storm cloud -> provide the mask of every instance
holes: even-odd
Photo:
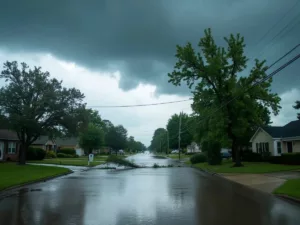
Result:
[[[295,5],[298,0],[242,0],[184,0],[151,0],[58,0],[46,1],[34,0],[28,1],[18,0],[2,1],[0,7],[0,48],[7,51],[17,52],[22,51],[29,52],[50,53],[63,60],[70,61],[93,70],[104,71],[114,71],[119,70],[121,74],[120,87],[125,90],[133,89],[140,83],[157,85],[157,93],[172,94],[187,94],[189,90],[185,87],[175,87],[168,83],[167,73],[172,71],[175,61],[174,56],[177,44],[181,45],[189,41],[195,44],[203,34],[204,29],[210,27],[218,43],[222,43],[222,38],[232,33],[241,33],[245,38],[247,46],[246,53],[251,59],[258,57],[271,63],[281,56],[300,41],[300,4]],[[300,80],[300,63],[296,62],[274,78],[273,89],[280,93],[293,88],[299,88]],[[263,35],[279,20],[279,24],[270,31],[266,37],[262,39]],[[287,16],[283,17],[286,12],[289,12]]]

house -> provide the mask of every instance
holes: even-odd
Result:
[[[55,138],[51,140],[47,137],[49,136],[40,136],[34,143],[33,141],[32,147],[38,147],[42,148],[47,151],[49,151],[51,150],[56,152],[57,150],[65,148],[71,148],[75,150],[77,155],[81,156],[84,155],[84,151],[80,148],[78,143],[78,139],[74,137],[66,138]]]
[[[195,142],[192,142],[190,146],[189,144],[187,147],[187,153],[197,153],[201,152],[199,145]]]
[[[11,131],[6,129],[0,129],[0,161],[16,161],[18,160],[20,144],[18,137],[16,133],[16,132]]]
[[[300,152],[300,120],[296,120],[289,123],[282,127],[278,126],[273,126],[261,127],[257,129],[257,130],[250,140],[252,144],[252,151],[258,153],[269,152],[275,156],[281,155],[281,153],[287,153]]]

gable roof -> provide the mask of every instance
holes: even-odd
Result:
[[[7,140],[19,140],[16,132],[6,129],[0,129],[0,139]]]
[[[295,120],[297,121],[292,121],[284,126],[283,129],[283,137],[293,137],[300,136],[300,120]]]
[[[284,127],[274,126],[266,126],[261,128],[271,136],[274,138],[281,138],[282,136],[282,128]]]
[[[296,137],[300,137],[300,120],[294,120],[296,121],[292,121],[284,126],[281,127],[277,126],[267,126],[258,128],[257,130],[250,140],[251,143],[253,139],[259,130],[261,129],[268,133],[272,138],[287,138]]]

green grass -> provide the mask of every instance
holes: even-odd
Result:
[[[58,175],[64,174],[70,171],[69,169],[58,167],[43,166],[29,165],[25,165],[21,166],[14,163],[0,163],[0,190],[18,185],[24,184],[28,182],[34,181],[45,178]]]
[[[263,163],[243,162],[244,167],[232,167],[233,163],[234,162],[228,161],[223,161],[222,165],[217,165],[213,166],[206,163],[200,163],[192,165],[195,166],[193,167],[209,170],[218,173],[252,173],[256,174],[274,172],[287,171],[291,170],[300,169],[300,166],[296,165],[297,166],[291,165],[283,165],[277,164]]]
[[[87,157],[85,158],[60,158],[48,159],[33,161],[27,161],[30,163],[34,163],[51,164],[61,165],[78,166],[88,166],[88,159]],[[90,163],[90,166],[94,166],[98,165],[103,164],[106,159],[106,158],[101,160],[103,161],[101,163],[99,158],[94,159],[94,161]]]
[[[169,154],[168,157],[173,159],[177,159],[175,160],[179,159],[179,155],[177,154]],[[190,155],[188,155],[182,154],[180,156],[181,160],[184,159],[188,159],[192,156]]]
[[[300,199],[300,179],[291,179],[293,180],[288,180],[282,185],[279,188],[275,189],[273,193],[276,194],[286,195],[289,196],[293,197],[298,198]]]

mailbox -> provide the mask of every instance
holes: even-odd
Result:
[[[94,156],[94,154],[89,154],[89,162],[93,162]]]

